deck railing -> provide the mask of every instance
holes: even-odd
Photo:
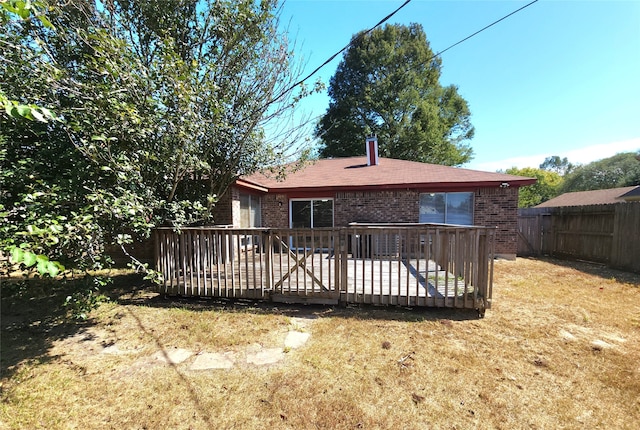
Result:
[[[171,295],[263,299],[290,302],[323,303],[362,303],[437,307],[474,308],[482,312],[491,306],[494,228],[424,224],[353,224],[348,227],[309,229],[240,229],[212,227],[182,228],[179,233],[169,228],[158,228],[155,233],[157,269],[164,274],[160,292]]]

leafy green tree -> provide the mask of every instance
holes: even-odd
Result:
[[[350,45],[330,82],[329,88],[330,104],[316,129],[316,136],[321,140],[320,157],[335,157],[360,155],[365,153],[364,139],[366,135],[377,134],[379,141],[379,151],[382,156],[448,165],[459,165],[471,160],[472,150],[466,141],[473,137],[474,129],[470,122],[470,111],[467,103],[459,94],[455,86],[440,86],[441,59],[434,56],[422,27],[418,24],[405,25],[389,25],[374,30],[370,33],[362,32],[353,37]]]
[[[105,264],[105,245],[118,243],[124,245],[137,238],[148,237],[153,226],[211,221],[211,207],[234,179],[266,165],[278,165],[296,136],[287,141],[267,141],[264,129],[273,120],[291,113],[296,102],[309,92],[303,87],[292,87],[298,73],[285,37],[279,34],[276,0],[194,1],[111,0],[100,2],[61,2],[47,6],[47,20],[25,18],[4,7],[0,37],[0,95],[6,113],[0,120],[0,248],[6,250],[18,248],[28,255],[45,255],[69,267],[96,268]],[[46,119],[45,112],[55,112],[56,121]],[[14,1],[11,8],[29,3]]]
[[[505,173],[513,175],[535,178],[538,179],[536,183],[519,189],[519,196],[518,207],[525,208],[535,206],[556,196],[559,188],[562,183],[562,178],[559,173],[547,170],[532,168],[519,168],[513,167],[508,169]]]
[[[574,168],[573,164],[568,161],[567,157],[561,158],[558,156],[550,156],[545,159],[543,163],[540,164],[540,169],[546,170],[558,173],[559,175],[563,176],[568,173]]]
[[[611,157],[603,159],[584,165],[577,167],[565,175],[563,184],[560,191],[563,193],[568,192],[593,190],[640,185],[640,162],[636,157],[637,154],[633,152],[626,152],[617,154]]]
[[[11,18],[12,14],[24,20],[38,19],[46,28],[54,28],[43,11],[46,7],[45,3],[37,0],[32,1],[16,0],[5,0],[0,2],[0,25],[4,26]],[[0,87],[0,116],[4,114],[14,118],[23,118],[45,122],[56,119],[55,114],[48,109],[34,104],[22,104],[14,100],[10,100]]]

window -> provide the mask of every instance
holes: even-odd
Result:
[[[422,223],[442,223],[462,225],[473,225],[473,192],[457,192],[453,193],[428,193],[420,195],[420,210],[419,221]]]
[[[244,228],[261,227],[261,209],[259,197],[249,194],[244,194],[240,193],[240,228]]]
[[[333,227],[333,199],[318,199],[316,200],[291,200],[290,204],[291,212],[291,218],[290,222],[292,228],[310,228]]]
[[[318,199],[314,200],[290,200],[291,218],[290,223],[292,228],[310,228],[333,227],[333,199]],[[312,236],[304,235],[294,235],[290,237],[290,248],[294,250],[325,249],[330,245],[320,239],[320,242],[313,242]]]

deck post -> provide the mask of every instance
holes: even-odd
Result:
[[[479,242],[479,247],[477,263],[478,264],[477,287],[478,292],[477,297],[477,307],[480,317],[483,317],[486,309],[490,308],[493,268],[493,232],[487,229],[480,235]]]
[[[266,289],[270,292],[272,287],[273,265],[273,247],[272,236],[271,232],[268,230],[262,232],[263,238],[264,249],[265,259],[265,277]]]
[[[335,282],[339,303],[346,304],[348,300],[348,283],[347,270],[348,260],[347,255],[348,251],[347,238],[348,231],[344,229],[340,229],[338,232],[338,241],[339,243],[337,251],[335,253],[336,263],[335,261],[336,284]]]

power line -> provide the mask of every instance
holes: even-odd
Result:
[[[430,61],[456,46],[468,40],[491,27],[530,6],[537,2],[539,0],[534,0],[529,3],[510,13],[497,20],[468,36],[433,55],[428,61]],[[322,68],[332,61],[336,57],[350,47],[355,41],[353,38],[347,45],[330,57],[324,62],[305,77],[290,87],[275,99],[279,98],[307,80],[318,72]],[[403,4],[372,27],[364,32],[359,34],[359,38],[371,32],[376,28],[388,20],[400,10],[408,4],[412,0],[406,0]]]
[[[441,51],[432,56],[429,61],[439,56],[450,49],[466,41],[489,28],[513,15],[530,6],[537,2],[539,0],[533,0],[533,1],[510,13],[495,21],[472,34],[457,42],[453,44]]]
[[[303,83],[318,72],[322,68],[332,61],[332,60],[343,52],[351,46],[355,40],[353,38],[349,43],[340,50],[334,54],[330,57],[324,62],[305,77],[290,87],[285,91],[281,95],[281,96],[287,93],[293,89],[297,86]],[[388,20],[399,11],[408,4],[412,0],[406,0],[403,4],[391,13],[389,14],[372,27],[364,32],[359,34],[358,38],[360,38],[367,34],[371,32],[376,28]]]

